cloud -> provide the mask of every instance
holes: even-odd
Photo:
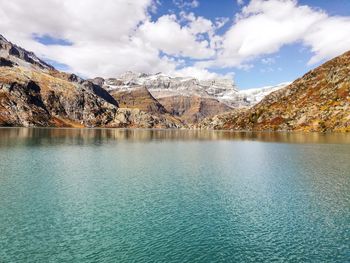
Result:
[[[322,21],[313,27],[308,34],[303,37],[303,43],[307,46],[311,47],[311,50],[313,54],[312,58],[309,60],[308,64],[311,65],[321,61],[327,59],[334,57],[349,50],[350,48],[350,17],[329,17]]]
[[[199,1],[197,0],[173,0],[173,2],[177,7],[181,9],[188,8],[197,8],[199,5]]]
[[[262,58],[261,61],[262,64],[269,65],[275,64],[276,60],[276,59],[272,57],[268,57],[266,58]]]
[[[0,16],[2,20],[0,24],[0,30],[8,39],[49,59],[58,61],[69,66],[72,71],[86,76],[111,74],[115,74],[122,65],[135,69],[141,69],[145,65],[152,64],[153,67],[160,69],[166,63],[158,57],[158,51],[141,43],[138,39],[132,37],[140,22],[148,20],[148,9],[152,4],[151,0],[126,1],[118,0],[105,0],[102,6],[99,1],[89,0],[36,0],[29,3],[25,0],[8,1],[0,0]],[[37,37],[51,36],[51,38],[68,40],[72,45],[67,46],[57,45],[48,46],[37,42]],[[30,12],[27,11],[30,4]]]
[[[314,9],[305,5],[299,5],[296,0],[252,0],[247,6],[242,7],[242,12],[236,15],[235,22],[223,37],[222,44],[222,48],[217,54],[217,59],[204,62],[199,62],[196,66],[207,67],[213,66],[230,67],[239,67],[243,64],[253,60],[258,57],[263,55],[277,53],[281,47],[285,45],[299,42],[309,47],[313,53],[313,57],[310,59],[309,64],[313,64],[331,58],[344,52],[350,48],[350,25],[349,18],[341,17],[332,17],[323,11]]]
[[[192,77],[196,76],[195,77],[199,79],[210,79],[219,78],[232,79],[234,75],[230,74],[225,74],[225,75],[214,73],[216,72],[210,72],[209,70],[205,69],[201,69],[197,67],[185,67],[183,68],[182,68],[171,73],[175,76]]]
[[[209,58],[215,54],[214,50],[210,49],[208,40],[198,40],[197,35],[201,33],[206,33],[210,31],[212,27],[211,21],[201,18],[194,18],[188,26],[181,26],[177,20],[176,15],[164,15],[154,22],[150,21],[147,21],[139,27],[139,36],[148,44],[170,55],[190,57],[196,59]]]
[[[209,41],[205,39],[200,40],[197,36],[210,28],[211,21],[194,17],[192,22],[187,22],[188,26],[181,26],[179,21],[173,15],[164,15],[156,21],[151,21],[150,12],[155,12],[160,2],[156,0],[104,0],[103,4],[96,0],[38,0],[29,2],[25,0],[18,0],[14,1],[0,0],[0,15],[1,19],[0,32],[13,42],[35,52],[42,57],[68,66],[69,70],[86,77],[103,76],[114,76],[128,70],[153,73],[161,71],[165,73],[173,73],[185,66],[180,57],[186,56],[192,59],[206,58],[216,54],[209,46]],[[181,1],[184,7],[198,7],[198,1]],[[161,56],[160,51],[164,52],[168,56]],[[176,59],[170,57],[170,55],[180,56]],[[32,11],[28,12],[29,5]]]
[[[297,0],[264,0],[238,1],[242,6],[240,13],[231,18],[215,18],[211,20],[188,10],[199,6],[199,0],[174,0],[173,3],[180,9],[178,14],[166,14],[154,19],[158,6],[166,2],[158,0],[104,0],[102,5],[99,0],[37,0],[33,1],[21,0],[0,0],[0,31],[5,37],[44,58],[68,65],[69,70],[87,77],[102,76],[114,76],[129,70],[151,73],[159,72],[185,75],[192,74],[197,77],[204,78],[219,76],[216,72],[223,68],[250,69],[257,61],[269,65],[270,61],[261,60],[263,56],[271,56],[285,45],[300,43],[311,51],[310,65],[338,55],[350,49],[350,17],[331,16],[321,10],[298,4]]]

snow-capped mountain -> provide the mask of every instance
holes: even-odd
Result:
[[[153,75],[140,73],[127,72],[115,78],[110,78],[105,80],[103,84],[108,90],[112,90],[119,89],[117,90],[129,89],[136,86],[145,86],[152,94],[152,95],[159,98],[164,97],[178,95],[188,96],[190,95],[202,97],[217,97],[215,98],[223,97],[228,93],[237,91],[231,79],[222,79],[200,80],[189,77],[173,77],[160,73],[155,74]]]
[[[260,88],[248,89],[244,90],[240,90],[237,92],[230,93],[226,95],[227,96],[221,98],[221,101],[233,107],[249,107],[254,105],[258,103],[266,96],[273,92],[283,88],[289,85],[292,82],[285,82],[274,86],[267,86]]]
[[[187,77],[173,77],[160,73],[155,74],[135,73],[129,71],[115,78],[111,78],[107,79],[97,78],[93,80],[96,84],[101,85],[108,91],[117,91],[130,90],[136,87],[142,86],[147,88],[152,95],[157,99],[175,96],[195,96],[205,98],[213,98],[226,104],[231,107],[249,107],[261,101],[263,97],[275,91],[288,85],[290,83],[284,83],[274,86],[269,86],[258,89],[238,90],[231,79],[219,79],[199,80],[195,78]]]

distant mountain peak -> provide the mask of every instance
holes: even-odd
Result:
[[[127,71],[114,78],[109,78],[105,79],[99,78],[95,78],[94,81],[109,91],[126,91],[143,86],[147,88],[153,96],[157,99],[176,96],[195,96],[205,98],[215,99],[231,107],[249,107],[261,101],[263,97],[272,92],[284,87],[290,83],[282,83],[275,86],[270,86],[259,89],[245,90],[239,91],[236,87],[232,79],[217,78],[202,80],[192,77],[186,77],[172,76],[159,72],[155,74],[139,73]]]
[[[0,56],[5,59],[12,62],[15,65],[19,65],[27,68],[31,68],[43,70],[55,70],[55,68],[39,58],[32,52],[28,51],[23,48],[16,45],[7,40],[4,36],[0,34]]]

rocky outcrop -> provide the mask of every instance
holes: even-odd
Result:
[[[0,67],[5,67],[3,66],[8,67],[12,67],[16,64],[12,62],[12,61],[1,57],[0,60]]]
[[[159,99],[159,101],[165,108],[169,113],[180,118],[184,121],[189,124],[198,122],[207,117],[210,117],[222,113],[227,112],[232,110],[232,108],[223,103],[222,103],[215,99],[209,98],[204,98],[196,96],[167,96]]]
[[[10,61],[14,64],[20,65],[20,66],[34,69],[47,70],[54,70],[54,67],[48,64],[42,60],[37,57],[34,53],[26,50],[10,42],[5,38],[1,35],[0,36],[0,57],[8,61]]]
[[[274,92],[267,96],[257,105],[249,109],[241,111],[235,111],[231,113],[217,116],[213,118],[204,120],[198,127],[203,128],[242,130],[254,130],[258,131],[267,130],[308,131],[320,131],[324,132],[333,131],[350,131],[350,51],[329,61],[317,68],[309,72],[286,87]]]
[[[150,128],[154,127],[165,128],[177,128],[182,127],[182,123],[174,118],[158,117],[136,109],[124,109],[118,108],[118,104],[111,95],[89,83],[84,82],[81,84],[54,77],[47,73],[20,67],[0,67],[0,126],[50,127],[139,127]]]
[[[75,125],[92,126],[97,126],[106,124],[113,120],[114,114],[117,108],[116,106],[107,102],[92,91],[86,89],[82,86],[54,77],[42,72],[19,67],[7,68],[3,66],[0,70],[0,105],[2,125],[21,126],[62,126],[65,120]]]
[[[107,125],[107,127],[118,127],[141,128],[188,128],[188,126],[184,124],[177,118],[172,117],[172,116],[167,114],[163,115],[153,115],[136,108],[132,109],[126,108],[119,108],[115,117],[113,121],[110,125]]]
[[[120,107],[127,108],[132,108],[132,109],[136,108],[141,110],[145,112],[156,114],[165,114],[167,111],[159,101],[154,98],[148,90],[144,87],[135,87],[127,90],[114,90],[110,91],[110,95],[111,94],[115,100],[119,102]]]

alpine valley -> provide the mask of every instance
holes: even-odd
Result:
[[[332,131],[343,132],[350,131],[350,51],[327,62],[291,83],[284,83],[274,86],[239,91],[231,80],[221,79],[200,80],[190,77],[173,77],[161,73],[149,74],[129,72],[108,78],[83,79],[76,75],[59,71],[30,52],[10,42],[0,35],[0,126],[43,127],[90,127],[171,128],[218,129],[259,131],[268,130],[291,131]]]

